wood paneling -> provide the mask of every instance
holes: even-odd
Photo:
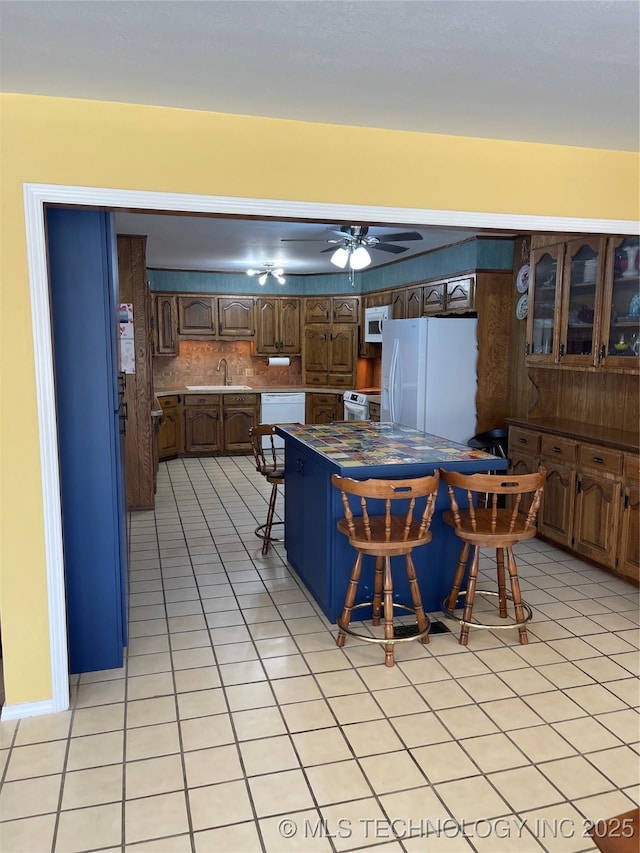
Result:
[[[477,408],[478,425],[477,432],[504,426],[509,404],[509,351],[511,330],[510,289],[511,277],[509,273],[495,272],[497,273],[478,273],[475,296],[478,319],[478,358],[477,373],[478,377]]]
[[[127,502],[129,510],[153,508],[155,471],[153,422],[151,416],[153,397],[153,383],[151,357],[150,294],[146,279],[146,236],[117,236],[118,254],[119,296],[120,302],[133,303],[135,359],[135,374],[127,374],[125,394],[128,415],[125,440],[125,459]]]

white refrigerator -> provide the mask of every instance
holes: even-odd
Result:
[[[391,421],[464,444],[476,433],[477,417],[476,403],[477,385],[477,320],[473,318],[423,318],[402,320],[387,320],[383,326],[382,359],[381,421]]]

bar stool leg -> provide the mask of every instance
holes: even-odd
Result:
[[[470,568],[463,613],[463,622],[471,622],[473,605],[475,597],[477,576],[479,564],[479,548],[476,544],[473,549],[473,554]],[[468,644],[469,624],[462,624],[459,643],[466,646]]]
[[[469,547],[469,543],[465,542],[462,548],[460,556],[455,573],[453,583],[447,602],[448,609],[453,612],[455,610],[456,604],[460,591],[468,557]]]
[[[339,630],[336,642],[339,647],[344,646],[346,635],[343,628],[348,628],[350,623],[352,611],[356,595],[359,580],[361,572],[362,558],[362,553],[358,552],[353,566],[349,583],[347,590],[343,611],[338,623]]]
[[[504,558],[504,548],[496,548],[497,576],[499,599],[499,615],[502,619],[507,617],[506,595]]]
[[[522,605],[521,591],[517,571],[517,567],[511,546],[506,548],[507,552],[507,565],[510,577],[511,587],[516,621],[518,624],[519,638],[520,644],[528,644],[528,636],[525,623],[525,614]]]
[[[271,535],[277,495],[277,485],[275,482],[272,487],[264,533],[264,537],[262,549],[262,555],[267,555],[271,541]]]
[[[393,642],[394,637],[393,614],[393,589],[390,557],[385,555],[384,562],[384,633],[385,639],[390,641],[385,646],[385,665],[390,667],[394,665],[394,646]]]
[[[420,632],[427,628],[428,622],[423,608],[420,591],[417,582],[415,566],[412,559],[411,554],[406,554],[406,569],[413,606],[415,611],[418,628]],[[429,644],[429,638],[428,633],[420,638],[421,642],[425,644]]]
[[[374,582],[373,610],[372,624],[377,627],[380,623],[382,604],[383,574],[383,558],[380,556],[376,556]]]

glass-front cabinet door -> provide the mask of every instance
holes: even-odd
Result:
[[[564,266],[559,357],[561,364],[570,364],[591,366],[596,365],[600,340],[600,322],[601,298],[604,276],[604,267],[606,239],[594,236],[571,241],[566,245]]]
[[[560,296],[562,281],[562,274],[564,251],[564,244],[551,246],[533,250],[531,254],[531,271],[528,298],[527,323],[527,362],[534,364],[546,364],[558,362],[559,340]]]
[[[607,279],[612,285],[606,289],[602,320],[602,341],[599,354],[600,362],[608,367],[620,367],[637,370],[640,364],[639,350],[640,346],[640,239],[636,237],[618,237],[609,239],[607,270]]]

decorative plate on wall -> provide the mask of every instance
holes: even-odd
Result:
[[[516,287],[519,293],[527,293],[529,285],[530,266],[526,264],[519,269],[517,276],[516,283]]]
[[[528,294],[523,294],[519,299],[516,308],[515,312],[517,319],[522,320],[527,317],[528,309]]]

